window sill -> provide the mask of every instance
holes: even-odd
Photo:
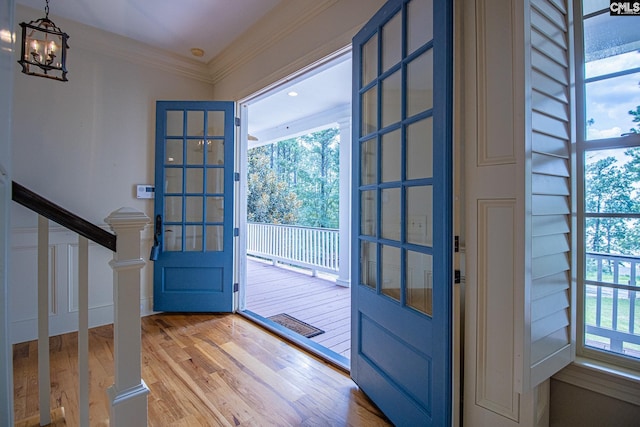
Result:
[[[553,376],[554,379],[561,381],[605,395],[629,403],[640,406],[640,373],[613,365],[608,364],[590,359],[577,357],[574,362]]]

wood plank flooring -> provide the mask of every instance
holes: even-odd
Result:
[[[142,350],[143,379],[151,390],[148,413],[150,426],[386,426],[391,425],[379,411],[347,376],[318,359],[294,347],[236,314],[212,314],[177,315],[161,314],[142,318]],[[52,408],[64,406],[68,425],[78,425],[77,392],[77,362],[76,357],[77,333],[51,337]],[[105,389],[113,383],[113,330],[110,325],[90,330],[90,426],[108,426],[108,409]],[[14,386],[16,420],[37,414],[37,342],[14,345]]]
[[[339,286],[329,279],[320,277],[312,277],[309,272],[281,267],[274,267],[270,263],[258,261],[249,257],[247,263],[246,308],[265,318],[280,313],[285,313],[321,329],[326,332],[310,339],[347,358],[350,358],[350,337],[351,289]]]

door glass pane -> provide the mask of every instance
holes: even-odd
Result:
[[[362,107],[361,116],[362,117],[361,130],[363,136],[373,132],[377,130],[377,86],[374,86],[362,95],[361,109]]]
[[[382,73],[388,70],[393,66],[400,62],[402,53],[402,38],[401,34],[402,26],[402,15],[399,11],[395,16],[384,25],[382,29]]]
[[[164,232],[163,249],[166,251],[182,251],[182,226],[166,226]]]
[[[377,140],[374,138],[366,141],[361,144],[361,185],[375,184],[377,181],[376,173],[377,169]]]
[[[170,139],[166,141],[166,158],[165,160],[167,164],[177,165],[181,165],[183,162],[183,140]]]
[[[367,242],[361,242],[361,283],[374,289],[376,288],[377,280],[377,246],[375,243]]]
[[[382,83],[382,123],[381,127],[385,127],[400,121],[401,117],[401,71],[397,71],[385,79]]]
[[[376,217],[377,215],[376,190],[370,191],[363,191],[361,195],[361,234],[365,235],[374,236],[376,235]]]
[[[433,267],[432,256],[412,251],[406,251],[407,277],[407,287],[406,304],[411,307],[431,316],[433,312],[432,305],[432,296],[433,286],[432,282],[433,274]]]
[[[209,111],[207,114],[208,123],[207,136],[224,136],[224,125],[225,111]]]
[[[180,193],[183,191],[182,182],[182,176],[183,168],[165,168],[165,193]]]
[[[224,216],[224,197],[207,197],[207,211],[206,222],[223,222]]]
[[[432,0],[412,0],[407,7],[407,53],[410,54],[433,38],[433,7]]]
[[[210,194],[215,193],[223,193],[224,187],[224,169],[218,168],[207,168],[207,183],[206,192]]]
[[[183,136],[183,111],[166,111],[166,132],[167,136]]]
[[[204,111],[187,111],[187,136],[204,136]]]
[[[186,222],[203,222],[203,197],[188,196],[190,197],[186,197]]]
[[[390,189],[383,189],[381,195],[382,213],[381,211],[382,238],[400,241],[400,196],[401,192],[400,188],[392,188]]]
[[[396,300],[400,301],[401,293],[401,286],[400,249],[395,247],[383,245],[382,248],[381,258],[382,268],[381,274],[382,278],[381,291],[384,294],[391,297]]]
[[[207,143],[207,165],[224,165],[224,141],[217,139],[209,139]]]
[[[384,182],[399,181],[401,178],[401,156],[402,152],[400,143],[401,133],[400,129],[397,130],[382,136],[381,157],[382,162],[381,181]]]
[[[206,251],[223,251],[223,239],[224,233],[223,226],[206,226],[207,233],[206,242]]]
[[[182,196],[166,196],[165,199],[165,205],[164,222],[182,222]]]
[[[407,108],[407,118],[427,110],[433,108],[433,50],[429,50],[419,56],[408,64],[407,69],[407,92],[406,96]]]
[[[406,171],[407,179],[412,179],[429,178],[433,177],[433,156],[432,152],[433,148],[433,118],[429,117],[409,125],[406,131],[407,136],[406,147],[407,152],[406,157]]]
[[[376,33],[363,45],[362,50],[362,87],[364,87],[376,78],[378,74],[378,54],[377,50],[378,44],[378,37]]]
[[[407,204],[406,223],[405,227],[406,231],[406,240],[408,243],[431,246],[432,245],[433,189],[431,186],[408,187],[406,192]]]
[[[202,139],[194,139],[190,140],[187,140],[187,164],[192,165],[204,165],[204,154],[203,156],[204,149],[204,145],[209,143]]]
[[[202,251],[202,233],[203,227],[201,226],[189,225],[185,227],[186,234],[185,235],[185,251]]]
[[[203,185],[204,187],[203,178],[203,168],[187,168],[186,171],[187,180],[186,187],[186,193],[203,193]]]

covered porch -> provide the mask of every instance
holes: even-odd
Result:
[[[350,336],[351,326],[350,322],[351,292],[350,288],[336,284],[336,276],[328,273],[319,273],[314,276],[311,270],[293,267],[283,264],[274,265],[272,261],[247,256],[246,309],[265,318],[278,314],[284,313],[324,331],[324,332],[309,339],[346,358],[350,358]]]

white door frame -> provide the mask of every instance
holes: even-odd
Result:
[[[238,101],[236,105],[236,116],[240,118],[239,134],[236,139],[236,170],[240,176],[240,181],[236,187],[236,225],[239,229],[239,240],[236,245],[235,264],[234,272],[236,281],[239,285],[238,298],[236,302],[236,310],[242,311],[246,308],[245,303],[247,276],[247,259],[246,255],[247,243],[247,184],[246,180],[248,156],[248,129],[249,117],[248,110],[250,105],[267,97],[275,90],[282,90],[326,69],[340,59],[346,60],[351,51],[351,45],[349,45],[246,97]],[[351,142],[351,119],[347,124],[343,117],[333,121],[340,124],[340,163],[348,166],[340,169],[340,232],[341,236],[340,240],[348,245],[345,250],[341,246],[340,253],[346,253],[346,259],[341,255],[340,262],[343,266],[350,264],[350,195],[351,183],[348,177],[345,185],[344,176],[350,177],[349,167],[351,160],[350,156]],[[344,286],[350,285],[348,276],[340,276],[338,283]],[[345,202],[348,209],[341,209]],[[345,188],[350,192],[343,196]],[[341,238],[345,232],[348,238]],[[347,112],[350,119],[351,110]],[[316,124],[310,125],[313,129]],[[349,268],[344,269],[348,272]]]

